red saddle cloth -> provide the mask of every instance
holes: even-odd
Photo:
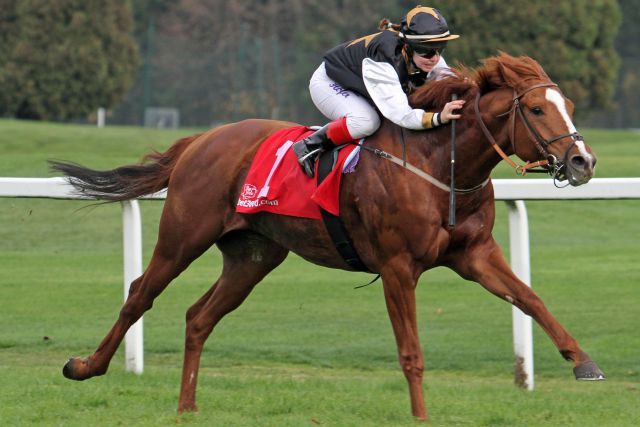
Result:
[[[291,147],[292,144],[314,132],[303,125],[279,130],[267,138],[260,146],[254,158],[237,203],[236,212],[250,214],[263,211],[290,216],[321,219],[320,207],[337,216],[339,215],[339,190],[344,162],[358,145],[349,145],[339,151],[338,159],[334,168],[321,184],[317,187],[317,177],[310,178],[303,172]]]

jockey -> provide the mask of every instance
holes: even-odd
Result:
[[[314,161],[322,151],[344,143],[371,135],[379,128],[381,122],[379,113],[398,126],[416,130],[434,128],[461,116],[452,112],[463,107],[464,100],[452,101],[446,104],[441,112],[435,113],[412,108],[409,104],[407,95],[414,89],[448,68],[444,59],[441,55],[448,41],[460,37],[450,33],[445,19],[437,9],[419,6],[408,12],[400,25],[394,25],[384,18],[380,23],[381,32],[341,44],[328,51],[324,56],[324,60],[311,77],[309,88],[312,100],[321,113],[332,121],[308,137],[293,144],[293,149],[303,170],[310,177],[314,177]]]

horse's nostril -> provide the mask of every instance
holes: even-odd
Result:
[[[573,166],[577,168],[583,168],[586,164],[587,163],[583,156],[576,155],[578,156],[574,156],[570,159],[572,166]]]

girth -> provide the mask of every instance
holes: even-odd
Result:
[[[343,223],[340,218],[320,208],[321,214],[326,228],[337,250],[348,265],[357,271],[367,272],[371,272],[362,262],[355,249],[352,241]],[[336,162],[339,150],[343,145],[332,150],[322,152],[318,161],[317,184],[319,186],[332,170]]]

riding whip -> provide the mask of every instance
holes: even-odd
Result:
[[[454,227],[456,222],[456,203],[455,180],[455,157],[456,151],[455,147],[456,135],[456,119],[451,119],[451,170],[449,208],[449,227]],[[452,94],[452,102],[458,99],[457,94]]]

